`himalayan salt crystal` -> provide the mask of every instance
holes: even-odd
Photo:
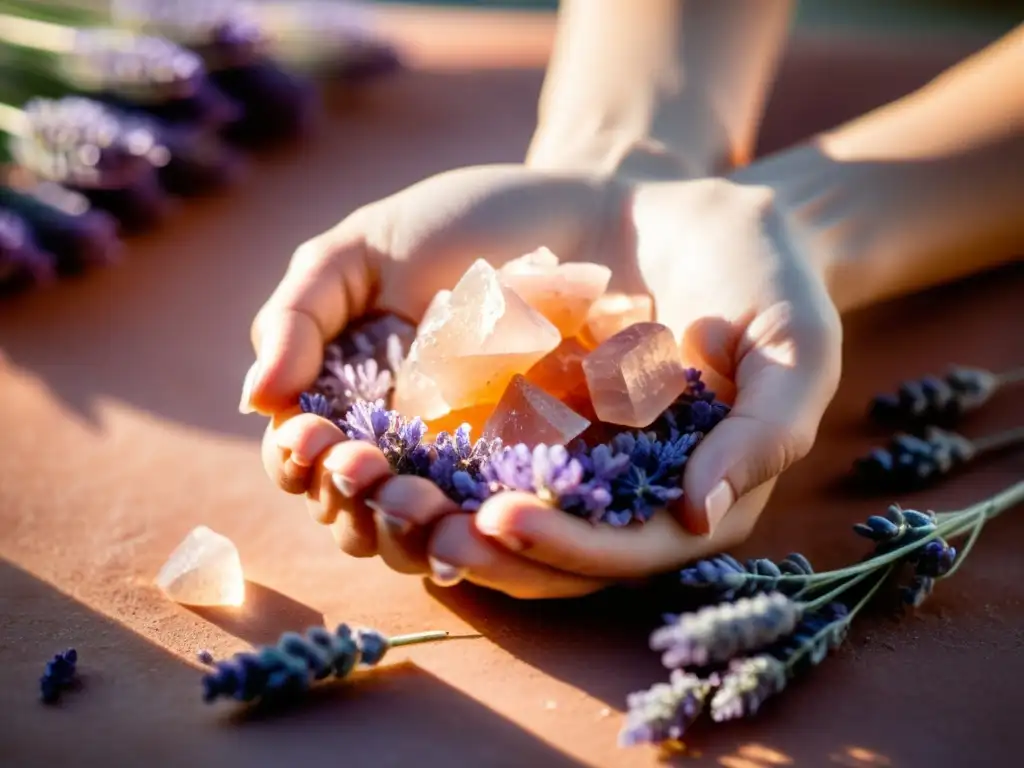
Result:
[[[231,540],[205,526],[198,526],[192,530],[172,553],[156,577],[156,584],[169,598],[180,604],[199,606],[240,606],[244,602],[245,586],[240,558],[237,548]]]
[[[558,345],[561,339],[558,329],[502,282],[497,272],[481,258],[472,265],[452,291],[442,317],[436,326],[422,329],[417,340],[420,371],[435,382],[440,393],[452,410],[498,401],[513,376],[524,372]]]
[[[593,349],[632,324],[651,322],[654,318],[653,298],[646,295],[632,295],[617,293],[601,296],[592,306],[581,334],[584,343]]]
[[[396,376],[392,407],[400,413],[419,416],[426,422],[442,417],[451,410],[441,393],[435,381],[422,371],[419,356],[419,341],[414,339],[407,356]],[[417,331],[418,337],[432,332],[438,328],[446,318],[451,295],[451,291],[443,290],[436,294],[427,309]]]
[[[529,382],[521,375],[515,375],[484,428],[484,436],[490,439],[500,438],[505,445],[524,443],[534,446],[540,443],[564,445],[581,434],[590,426],[590,422],[556,398]]]
[[[484,426],[494,411],[495,403],[490,403],[452,411],[437,418],[426,422],[428,438],[433,438],[442,431],[452,433],[465,423],[469,424],[471,430],[470,434],[474,440],[481,436]]]
[[[646,322],[632,325],[616,334],[592,351],[584,361],[583,366],[595,412],[601,421],[636,428],[647,427],[685,391],[687,384],[685,370],[680,359],[680,352],[673,333],[668,327],[657,323]]]
[[[527,381],[559,399],[564,400],[575,392],[580,392],[587,397],[587,383],[583,368],[583,361],[590,351],[576,338],[567,338],[554,350],[539,361],[526,372],[525,377]]]
[[[606,290],[612,274],[608,267],[592,263],[573,263],[559,264],[558,258],[548,249],[543,248],[509,262],[502,267],[499,273],[503,282],[557,327],[562,336],[567,338],[577,335],[584,326],[589,310],[594,303]]]

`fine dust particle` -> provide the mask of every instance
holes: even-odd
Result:
[[[545,702],[545,709],[549,710],[553,710],[557,708],[557,703],[553,700],[549,700]]]

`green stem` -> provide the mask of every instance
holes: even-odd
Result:
[[[6,104],[0,103],[0,133],[4,133],[12,135],[20,135],[24,133],[26,129],[25,114],[22,110]]]
[[[953,575],[960,567],[980,536],[982,530],[987,520],[985,514],[977,514],[976,518],[973,522],[973,526],[971,530],[971,534],[949,571],[939,578],[947,578]]]
[[[390,647],[397,647],[435,641],[445,639],[450,635],[447,631],[428,631],[398,636],[389,639],[388,643]]]
[[[806,655],[820,642],[840,625],[849,625],[857,614],[862,610],[878,591],[888,578],[894,567],[890,564],[868,591],[848,613],[845,617],[824,627],[786,661],[787,673],[791,672],[794,665]]]
[[[72,50],[77,32],[75,28],[19,16],[0,14],[0,43],[59,54]]]
[[[975,439],[971,441],[977,453],[984,453],[1011,447],[1024,442],[1024,427],[1019,427],[991,435]]]
[[[1005,386],[1022,382],[1024,382],[1024,367],[1020,367],[999,374],[997,378],[1000,386]]]
[[[845,592],[871,575],[875,569],[871,569],[859,574],[851,579],[844,581],[844,583],[823,595],[804,605],[804,610],[808,612],[813,611],[827,604],[837,597]]]

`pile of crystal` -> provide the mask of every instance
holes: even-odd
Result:
[[[361,320],[326,347],[322,374],[312,389],[300,397],[300,409],[332,421],[351,439],[376,443],[396,473],[427,477],[463,509],[474,511],[492,495],[512,489],[534,494],[545,503],[573,515],[619,527],[647,520],[659,509],[682,498],[682,474],[693,449],[730,411],[705,385],[698,370],[682,367],[680,350],[671,329],[652,321],[651,298],[606,293],[612,275],[606,267],[589,263],[562,263],[548,250],[540,249],[496,269],[482,259],[475,261],[452,290],[441,290],[433,299],[417,329],[392,315]]]
[[[561,263],[553,253],[543,248],[495,269],[483,258],[476,261],[451,291],[439,291],[427,311],[395,382],[393,407],[400,413],[421,416],[431,433],[453,430],[465,422],[487,439],[500,438],[505,445],[566,445],[597,423],[637,429],[649,427],[687,388],[688,382],[673,332],[651,320],[653,306],[649,299],[605,294],[612,274],[606,266],[590,263]]]

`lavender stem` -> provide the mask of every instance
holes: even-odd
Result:
[[[1013,429],[976,439],[971,441],[975,449],[978,454],[985,453],[1015,446],[1024,442],[1024,427],[1018,427]]]
[[[446,631],[426,631],[393,637],[388,640],[388,644],[392,647],[398,647],[423,643],[446,639],[450,634]]]
[[[1001,387],[1024,382],[1024,366],[1001,373],[997,375],[998,385]]]

